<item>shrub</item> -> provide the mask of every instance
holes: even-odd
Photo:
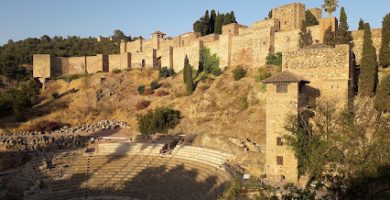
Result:
[[[76,80],[80,78],[91,76],[91,74],[72,74],[70,75],[66,75],[55,78],[57,80],[63,80],[69,83],[74,80]]]
[[[181,114],[180,111],[175,110],[171,108],[161,107],[159,107],[154,110],[150,110],[144,115],[142,115],[138,116],[138,121],[139,131],[144,135],[148,135],[158,133],[165,133],[170,129],[174,128],[178,124],[180,123]]]
[[[170,77],[174,75],[175,75],[174,69],[173,68],[163,67],[162,67],[159,72],[159,76],[162,78],[165,78]]]
[[[210,49],[203,47],[200,50],[200,59],[199,72],[205,71],[203,72],[214,74],[212,75],[218,76],[222,74],[222,70],[219,67],[219,59],[216,54],[211,55],[210,50]]]
[[[56,99],[60,98],[60,94],[58,92],[54,92],[53,94],[52,92],[52,98],[55,99]]]
[[[45,121],[41,121],[30,127],[30,130],[33,131],[49,132],[52,131],[59,129],[65,125],[59,122],[50,121],[44,120]]]
[[[138,94],[143,95],[144,95],[145,91],[145,85],[142,85],[138,86],[137,90]]]
[[[246,76],[247,71],[242,67],[240,66],[238,67],[232,71],[233,75],[235,81],[237,81],[241,79]]]
[[[116,68],[115,67],[112,71],[112,73],[118,74],[116,73],[121,73],[121,70]]]
[[[279,52],[275,54],[269,54],[266,58],[266,64],[273,65],[280,65],[278,66],[282,65],[282,54],[283,53]]]
[[[148,88],[144,90],[144,95],[150,95],[154,94],[154,90],[150,88]]]
[[[150,101],[142,100],[138,102],[137,103],[135,107],[137,111],[138,111],[142,110],[146,108],[150,105]]]
[[[169,95],[169,92],[168,92],[164,90],[159,90],[158,92],[157,90],[156,96],[165,96]]]
[[[157,80],[155,80],[150,83],[150,88],[154,90],[159,88],[160,86],[160,85]]]
[[[259,68],[258,71],[258,75],[256,77],[256,82],[260,82],[265,79],[271,77],[272,74],[265,68]]]

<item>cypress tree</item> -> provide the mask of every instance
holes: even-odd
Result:
[[[365,23],[363,19],[361,18],[360,17],[359,23],[358,30],[364,30]]]
[[[342,7],[340,11],[340,19],[336,37],[336,43],[339,44],[352,44],[352,36],[350,31],[349,30],[349,26],[347,20],[347,16],[344,7]]]
[[[380,49],[379,59],[380,63],[381,66],[386,67],[390,66],[390,13],[388,13],[384,18],[382,22],[382,41]]]
[[[371,31],[370,26],[367,22],[364,29],[363,46],[361,62],[360,68],[359,83],[359,92],[361,96],[373,97],[375,95],[375,91],[377,82],[377,70],[378,72],[376,53],[371,36]]]
[[[202,31],[202,35],[207,35],[209,30],[209,26],[210,18],[209,12],[207,9],[203,18],[203,23],[204,25]]]
[[[183,80],[186,85],[187,81],[187,77],[188,69],[187,69],[189,66],[189,60],[187,54],[184,61],[183,76]]]
[[[217,15],[214,27],[214,32],[220,34],[222,34],[222,25],[224,17],[224,14],[219,14],[218,12],[218,15]]]
[[[305,21],[303,21],[302,24],[301,29],[299,35],[300,39],[299,37],[299,44],[300,48],[302,48],[312,45],[313,42],[312,39],[311,31],[307,29]]]
[[[335,36],[335,32],[333,32],[330,26],[329,26],[327,30],[325,31],[324,36],[324,40],[323,38],[324,44],[331,46],[335,46],[336,42]]]
[[[191,95],[193,92],[193,86],[192,73],[192,69],[189,63],[188,57],[186,56],[184,63],[184,71],[183,75],[184,81],[186,85],[186,91],[187,95]]]
[[[210,14],[210,19],[208,23],[208,34],[215,33],[215,24],[217,15],[216,14],[215,10],[212,10]]]
[[[381,81],[378,87],[377,93],[375,99],[375,105],[378,110],[384,112],[390,112],[390,100],[389,102],[390,96],[390,75],[386,75]]]
[[[230,14],[230,23],[237,23],[236,18],[234,12],[235,11],[231,11]]]
[[[314,15],[313,15],[311,11],[307,10],[305,12],[305,20],[306,26],[309,26],[318,25],[319,23]]]
[[[268,13],[268,19],[272,19],[272,11],[271,9]]]
[[[231,20],[230,13],[226,13],[224,16],[223,25],[230,24]]]

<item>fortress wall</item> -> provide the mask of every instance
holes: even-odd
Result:
[[[82,74],[86,73],[86,57],[84,56],[80,56],[82,57],[69,57],[68,60],[67,74]]]
[[[110,72],[114,70],[115,69],[120,69],[121,67],[121,54],[115,54],[111,55],[108,55],[109,65],[109,70]]]
[[[176,73],[182,70],[184,66],[184,60],[186,55],[188,56],[190,65],[194,68],[197,69],[198,69],[199,65],[199,56],[200,46],[200,42],[195,42],[190,46],[188,46],[176,48],[173,51],[173,67]]]
[[[95,73],[100,71],[103,72],[108,72],[108,55],[98,54],[95,56],[87,56],[86,58],[87,72],[90,73]]]
[[[205,36],[199,37],[196,39],[199,41],[206,42],[204,43],[208,42],[212,42],[218,40],[219,40],[219,34],[213,33],[215,34],[210,34]]]
[[[192,32],[187,32],[189,33],[186,33],[180,36],[180,45],[178,46],[182,47],[187,46],[193,45],[191,44],[195,41],[196,42],[199,42],[195,39],[199,36],[196,33]]]
[[[310,8],[312,9],[308,9],[315,17],[317,20],[321,19],[322,17],[322,9],[320,8]]]
[[[357,64],[360,64],[362,52],[363,44],[364,30],[355,30],[357,31],[352,31],[353,41],[354,44],[353,49],[352,49],[355,55],[355,59]],[[381,44],[382,36],[382,29],[372,29],[371,32],[372,32],[372,36],[373,44],[376,50],[378,56],[379,54]]]
[[[276,32],[275,35],[275,52],[280,52],[285,53],[283,52],[295,51],[299,49],[299,34],[300,30],[299,29],[297,30],[286,31]]]
[[[310,30],[311,31],[312,39],[313,39],[313,43],[316,43],[316,41],[321,42],[323,42],[323,35],[321,35],[321,29],[320,25],[314,25],[316,26],[311,26],[307,27],[309,31]],[[299,38],[299,35],[298,36]]]
[[[267,20],[258,21],[254,22],[252,26],[253,29],[260,29],[274,27],[275,31],[279,31],[280,23],[281,22],[277,19],[265,19]]]
[[[121,48],[121,52],[135,52],[139,51],[137,52],[141,51],[143,42],[143,40],[138,39],[136,40],[131,42],[127,42],[126,45],[126,51],[122,51],[122,50]]]
[[[264,65],[266,56],[269,54],[271,43],[271,38],[272,28],[265,28],[267,29],[262,29],[254,31],[250,33],[232,37],[231,56],[231,65],[234,66],[241,65],[253,67],[256,67]]]
[[[131,53],[124,52],[120,54],[120,69],[130,69],[131,67]]]
[[[166,48],[160,51],[159,54],[161,51],[161,67],[164,67],[173,68],[173,47],[169,47],[167,48]]]
[[[348,99],[350,79],[350,53],[348,45],[338,45],[334,48],[303,49],[295,52],[288,52],[283,54],[283,70],[288,70],[303,77],[311,82],[307,85],[312,88],[308,93],[314,98],[327,99],[341,99],[342,103],[344,106]]]
[[[280,21],[280,30],[283,31],[287,31],[291,30],[298,29],[301,27],[302,21],[305,17],[305,5],[300,3],[292,3],[276,8],[272,9],[272,18],[275,19],[279,19]]]
[[[37,77],[48,78],[52,76],[51,67],[52,69],[53,61],[53,56],[49,54],[34,54],[33,57],[33,77]]]

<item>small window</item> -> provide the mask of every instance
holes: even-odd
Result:
[[[283,139],[281,137],[277,137],[276,140],[277,146],[283,146]]]
[[[283,157],[281,156],[277,156],[276,159],[277,165],[283,165]]]
[[[278,84],[276,90],[277,93],[287,93],[288,89],[287,87],[289,86],[286,84]]]
[[[281,175],[281,180],[285,180],[286,179],[285,175]]]

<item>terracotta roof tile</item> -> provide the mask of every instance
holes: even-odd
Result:
[[[286,70],[272,76],[262,81],[262,83],[268,84],[271,83],[293,83],[304,82],[309,83],[309,81],[304,79],[304,78]]]

